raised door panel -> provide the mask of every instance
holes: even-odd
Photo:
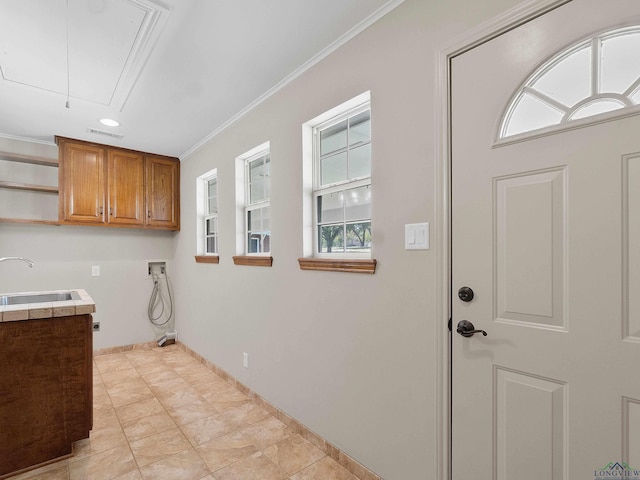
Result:
[[[179,230],[179,163],[176,159],[172,159],[154,156],[147,156],[146,165],[146,184],[147,216],[146,225],[149,227],[175,230]]]
[[[109,194],[108,223],[118,225],[144,225],[144,155],[133,152],[116,150],[108,150],[108,190]]]
[[[61,222],[97,224],[104,223],[105,191],[104,185],[105,149],[92,145],[68,142],[64,142],[59,166],[60,170],[61,197],[59,216]]]

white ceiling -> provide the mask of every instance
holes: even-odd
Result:
[[[57,135],[175,156],[183,156],[247,109],[402,2],[404,0],[94,0],[0,0],[0,136],[49,142]],[[104,117],[119,120],[120,127],[105,127],[97,121]],[[89,131],[93,129],[117,135],[121,138]],[[69,108],[65,107],[69,93]]]

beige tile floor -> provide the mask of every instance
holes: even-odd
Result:
[[[73,457],[12,478],[12,480],[304,480],[359,480],[316,447],[251,401],[241,392],[176,346],[168,346],[161,349],[139,350],[96,357],[94,361],[94,426],[90,438],[76,443]]]

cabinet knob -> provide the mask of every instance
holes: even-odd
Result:
[[[104,209],[102,205],[100,208],[100,215],[103,215],[104,211]]]
[[[152,211],[148,210],[148,218],[151,218],[151,212]]]

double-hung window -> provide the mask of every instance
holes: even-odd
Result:
[[[204,193],[205,197],[204,201],[205,209],[203,220],[204,220],[204,242],[205,246],[204,250],[205,254],[218,254],[218,194],[217,175],[212,176],[204,179]]]
[[[371,231],[371,110],[368,102],[315,126],[313,130],[314,155],[313,197],[315,228],[314,241],[315,257],[371,257],[372,238]]]
[[[270,154],[268,150],[258,153],[245,160],[245,214],[246,254],[264,254],[270,252],[271,229],[270,196],[271,191],[270,182]]]

